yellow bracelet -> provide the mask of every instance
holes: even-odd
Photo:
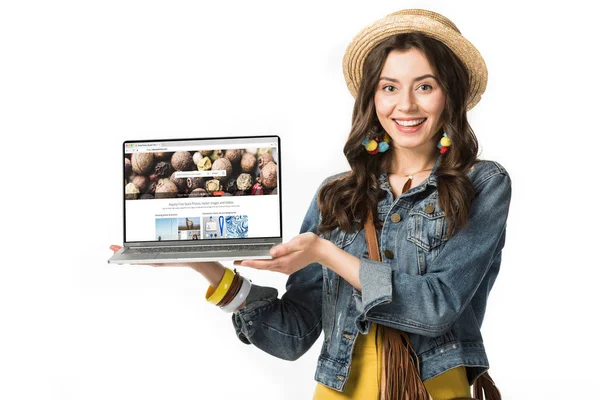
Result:
[[[233,281],[234,275],[233,271],[228,268],[225,268],[225,272],[216,290],[213,286],[209,286],[206,293],[205,297],[207,300],[209,302],[216,305],[221,301],[226,294],[230,288]]]

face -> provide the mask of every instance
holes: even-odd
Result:
[[[428,150],[435,151],[439,139],[436,134],[442,126],[441,115],[445,105],[445,94],[434,73],[428,61],[421,51],[416,48],[404,51],[393,50],[389,53],[380,76],[374,99],[377,116],[382,126],[392,139],[393,146],[420,151]]]

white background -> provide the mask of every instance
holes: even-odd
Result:
[[[493,376],[507,399],[547,399],[592,398],[599,355],[594,323],[598,323],[598,200],[597,196],[598,102],[597,16],[586,3],[414,1],[343,2],[185,1],[2,1],[0,8],[0,132],[2,136],[2,258],[0,282],[0,399],[310,399],[316,383],[313,378],[322,338],[298,362],[281,361],[237,340],[229,316],[203,300],[207,284],[201,275],[186,269],[106,265],[112,243],[121,243],[121,142],[127,139],[153,139],[223,135],[278,134],[282,137],[285,241],[296,235],[315,189],[326,176],[349,169],[342,151],[350,127],[353,99],[345,86],[341,64],[346,46],[363,27],[400,8],[429,8],[448,16],[481,51],[489,68],[489,85],[481,102],[468,116],[481,144],[481,158],[496,160],[506,167],[513,180],[513,195],[502,269],[491,295],[483,331]],[[255,282],[284,290],[286,276],[243,268],[241,272]]]

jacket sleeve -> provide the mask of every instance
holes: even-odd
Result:
[[[232,314],[232,321],[239,339],[246,344],[251,344],[276,357],[287,360],[295,360],[308,351],[320,335],[322,328],[321,316],[322,312],[322,298],[323,276],[322,265],[318,263],[313,263],[290,275],[286,283],[286,291],[279,300],[277,289],[253,284],[250,292],[246,300],[246,306]],[[316,234],[316,229],[320,221],[320,212],[317,206],[318,189],[314,196],[301,226],[300,233],[311,231]]]
[[[468,225],[458,230],[456,234],[447,240],[437,256],[428,266],[427,274],[419,275],[412,275],[393,270],[388,262],[378,262],[362,257],[360,261],[359,278],[362,289],[361,296],[355,296],[359,315],[356,322],[359,327],[372,318],[378,322],[403,331],[434,337],[444,334],[467,306],[483,282],[493,282],[494,278],[489,280],[487,274],[497,274],[505,238],[506,225],[511,196],[511,179],[504,169],[488,176],[476,185],[476,197],[470,209]],[[487,291],[491,290],[491,284],[488,284]]]

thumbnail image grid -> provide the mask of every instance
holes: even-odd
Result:
[[[248,237],[248,215],[234,215],[236,216],[210,215],[212,216],[196,217],[160,218],[155,218],[155,236],[157,241],[172,240],[194,240],[207,239],[230,238],[244,238]]]

